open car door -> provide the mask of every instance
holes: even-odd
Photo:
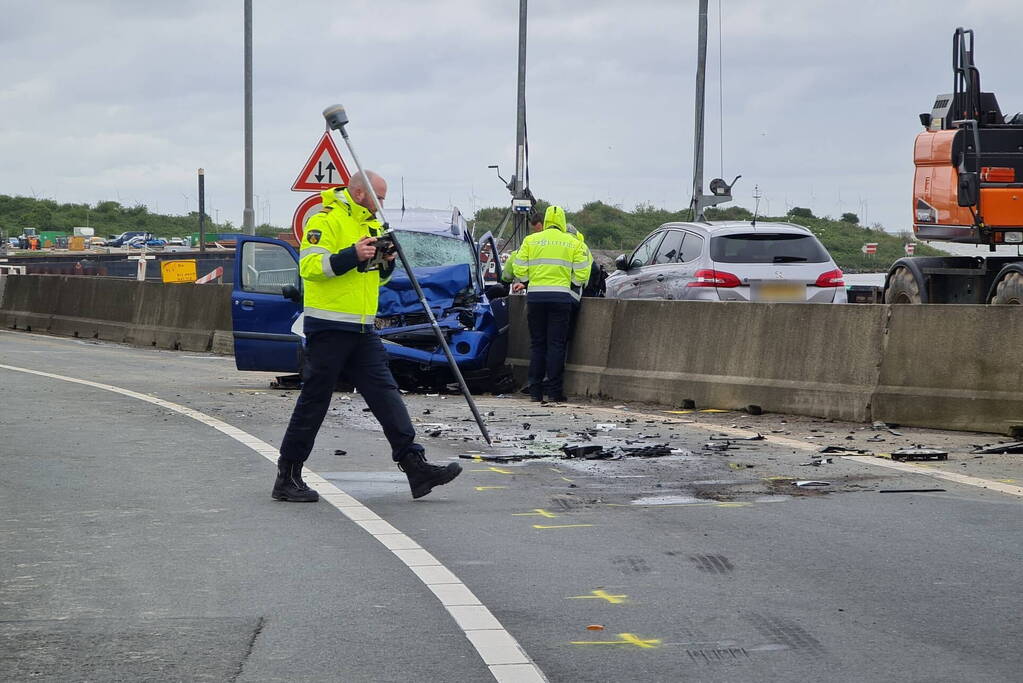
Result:
[[[253,370],[295,373],[299,372],[302,347],[301,338],[291,330],[302,309],[300,297],[286,298],[282,289],[290,284],[301,292],[301,282],[298,271],[298,254],[292,246],[279,240],[249,236],[239,236],[235,257],[234,279],[231,304],[236,367],[240,370]]]
[[[487,365],[491,370],[503,366],[507,354],[509,325],[508,302],[507,296],[491,296],[498,291],[505,292],[502,282],[503,265],[501,261],[496,240],[491,232],[487,232],[478,239],[476,246],[481,278],[486,278],[487,285],[485,289],[496,329],[496,334],[490,350]]]

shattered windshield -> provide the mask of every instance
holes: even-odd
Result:
[[[472,265],[474,261],[474,255],[468,243],[461,239],[422,232],[398,231],[398,237],[406,256],[414,267],[430,267],[452,265],[464,263]],[[402,268],[401,263],[397,261],[397,267]]]
[[[470,245],[463,239],[430,233],[398,230],[397,235],[406,256],[414,268],[468,264],[470,273],[474,286],[479,287],[477,269],[475,265],[475,255]],[[403,270],[400,260],[396,260],[396,267]]]

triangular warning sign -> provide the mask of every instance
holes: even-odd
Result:
[[[293,185],[291,189],[295,191],[318,191],[349,184],[350,175],[329,132],[324,133]]]

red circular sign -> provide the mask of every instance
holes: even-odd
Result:
[[[317,213],[322,208],[322,199],[321,194],[317,193],[307,197],[298,206],[293,216],[292,227],[293,234],[300,245],[304,232],[304,227],[309,218]]]

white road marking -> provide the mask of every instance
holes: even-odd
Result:
[[[995,481],[907,463],[896,462],[872,456],[838,456],[844,459],[866,465],[884,467],[996,491],[1010,495],[1023,496],[1023,488]],[[633,411],[629,411],[628,415],[650,417],[682,424],[706,431],[732,435],[738,438],[752,436],[758,432],[720,425],[703,424],[695,421],[673,419],[664,415]],[[819,452],[821,445],[806,441],[773,435],[764,435],[763,441],[801,450]],[[621,415],[621,411],[591,406],[586,406],[587,410]],[[576,405],[577,409],[585,406]]]
[[[933,468],[928,468],[913,464],[880,459],[870,456],[843,456],[844,459],[862,463],[894,469],[915,474],[919,474],[958,483],[989,489],[1010,495],[1023,496],[1023,487],[998,482]]]
[[[548,679],[509,632],[460,580],[431,554],[354,498],[315,473],[309,471],[304,480],[319,491],[321,498],[335,507],[345,516],[375,538],[407,566],[437,598],[462,630],[498,683],[546,683]],[[82,385],[115,393],[156,405],[196,420],[219,431],[255,451],[275,464],[279,455],[276,448],[244,431],[210,416],[182,405],[130,390],[102,383],[24,368],[0,364],[0,368]]]

